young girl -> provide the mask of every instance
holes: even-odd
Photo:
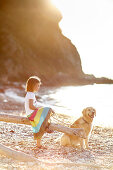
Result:
[[[49,133],[53,132],[50,129],[49,131],[48,125],[49,127],[48,119],[50,118],[50,114],[55,112],[50,108],[48,107],[38,107],[38,104],[35,97],[35,92],[38,92],[39,89],[41,84],[41,80],[36,76],[33,76],[31,77],[27,80],[26,87],[26,93],[27,91],[25,98],[25,108],[26,114],[33,128],[34,138],[35,139],[37,140],[37,147],[40,148],[42,147],[41,143],[41,139],[45,131]]]

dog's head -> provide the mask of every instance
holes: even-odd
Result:
[[[86,108],[82,111],[83,117],[88,123],[91,123],[93,120],[94,116],[96,116],[96,110],[92,107],[88,107]]]

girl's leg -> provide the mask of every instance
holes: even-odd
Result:
[[[45,128],[45,131],[48,133],[52,133],[53,131],[49,129],[50,122],[49,121],[50,115],[52,111],[52,109],[50,109],[46,118],[44,122],[45,126],[44,124]]]
[[[41,144],[41,138],[39,139],[37,139],[37,146],[39,149],[42,145]]]
[[[49,132],[50,133],[51,133],[49,129],[48,130],[49,125],[48,120],[50,117],[51,109],[50,109],[43,123],[40,128],[40,131],[37,133],[35,134],[34,132],[34,139],[37,139],[37,147],[41,147],[42,146],[41,143],[41,139],[45,131]]]
[[[43,127],[43,123],[42,125],[39,132],[38,133],[34,133],[34,139],[38,140],[37,141],[37,146],[39,149],[42,145],[41,144],[41,139],[44,133],[45,128]]]

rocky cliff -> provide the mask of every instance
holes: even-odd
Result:
[[[60,13],[50,2],[50,0],[1,0],[0,3],[0,80],[5,82],[10,81],[26,81],[30,75],[36,75],[40,77],[44,85],[54,85],[69,84],[83,81],[86,75],[83,73],[81,63],[80,57],[75,46],[71,42],[69,39],[63,36],[58,24],[62,17]]]

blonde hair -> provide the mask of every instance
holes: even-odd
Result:
[[[35,76],[31,76],[27,81],[26,83],[26,87],[25,91],[28,92],[29,91],[30,92],[34,92],[34,87],[37,83],[41,84],[41,81],[39,77]]]

